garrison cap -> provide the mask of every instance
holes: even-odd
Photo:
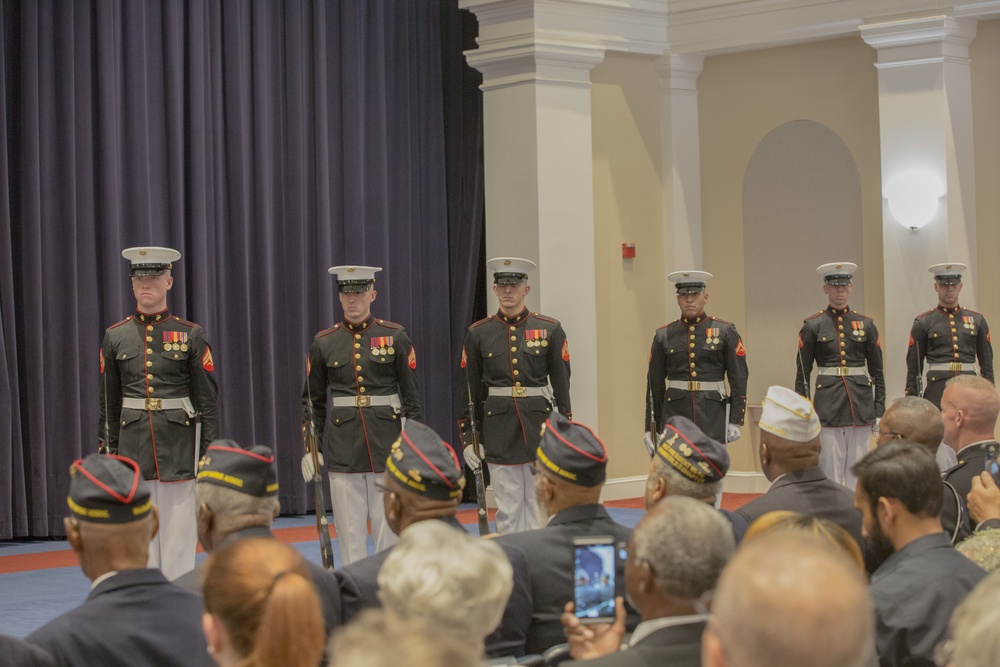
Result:
[[[359,293],[369,291],[374,284],[375,277],[375,273],[382,271],[382,267],[341,265],[330,267],[327,272],[337,276],[338,284],[338,291],[344,293]]]
[[[134,277],[145,276],[160,276],[173,267],[173,263],[181,258],[181,253],[174,249],[162,247],[132,247],[122,251],[122,256],[130,262],[130,276]]]
[[[498,257],[487,260],[487,270],[493,272],[494,284],[517,284],[526,281],[528,277],[528,272],[538,268],[535,263],[526,259],[511,257]]]
[[[674,416],[669,418],[663,431],[659,436],[655,455],[691,481],[702,484],[720,481],[729,469],[730,459],[727,449],[724,445],[709,437],[690,420],[682,416]]]
[[[200,484],[213,484],[238,491],[254,497],[264,497],[275,496],[279,488],[272,450],[266,446],[255,445],[246,450],[232,439],[217,439],[210,444],[200,462],[196,481]]]
[[[70,468],[71,479],[67,504],[72,515],[77,519],[106,524],[120,524],[141,520],[150,514],[152,508],[149,486],[142,477],[138,464],[131,459],[119,455],[91,454],[85,458],[74,461]]]
[[[794,442],[810,442],[820,434],[821,426],[819,418],[811,401],[792,390],[786,387],[776,385],[769,388],[764,399],[759,425],[760,429]]]
[[[582,486],[590,487],[604,482],[606,478],[607,450],[604,444],[587,426],[570,420],[555,410],[543,425],[539,445],[536,452],[538,461],[548,470],[568,482]]]
[[[707,281],[713,277],[711,273],[693,270],[674,271],[667,276],[668,280],[675,283],[677,294],[691,294],[705,291],[707,285]]]
[[[815,270],[819,275],[823,277],[825,283],[830,285],[837,286],[852,284],[853,276],[859,265],[849,262],[832,262],[820,266]]]
[[[454,450],[431,428],[412,419],[408,419],[398,438],[393,444],[386,462],[387,474],[410,491],[425,497],[438,500],[458,499],[462,496],[465,480],[462,467]]]
[[[927,270],[934,274],[935,281],[943,285],[954,285],[962,283],[962,274],[968,267],[965,263],[950,262],[932,265]]]

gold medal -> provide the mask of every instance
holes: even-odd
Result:
[[[393,353],[394,355],[394,347],[390,347],[392,346],[388,347],[388,354],[392,355]]]
[[[529,347],[533,348],[537,346],[538,346],[538,341],[534,340],[530,340],[525,344]]]
[[[384,348],[380,348],[379,353],[382,355],[386,355],[387,353],[387,349],[383,347]]]
[[[180,345],[180,350],[184,352],[188,351],[188,346],[186,343]]]
[[[540,341],[541,346],[546,347],[548,346],[548,341],[544,339]]]
[[[180,344],[175,342],[172,346],[173,351],[179,351],[180,349]]]
[[[171,349],[171,345],[168,341],[166,344],[165,342],[163,347],[164,351],[170,351]]]
[[[718,337],[714,337],[716,338],[713,338],[713,344],[717,345],[720,343],[720,339]]]

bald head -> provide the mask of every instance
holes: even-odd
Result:
[[[741,548],[723,572],[713,601],[711,620],[703,638],[703,665],[710,667],[771,667],[775,665],[809,665],[813,667],[862,667],[868,664],[874,647],[873,604],[865,582],[857,567],[828,544],[813,536],[797,533],[776,533],[763,536]]]
[[[944,437],[944,424],[941,413],[935,405],[926,399],[915,396],[905,396],[892,404],[885,413],[881,421],[879,429],[886,436],[885,440],[899,438],[912,441],[927,449],[935,455]],[[883,438],[880,434],[879,444],[883,444]]]
[[[761,429],[761,437],[760,456],[762,468],[768,480],[772,481],[782,474],[792,471],[818,466],[821,447],[821,441],[819,435],[806,442],[794,441]]]
[[[945,441],[953,447],[960,448],[972,443],[993,438],[997,420],[1000,413],[1000,398],[997,394],[995,386],[987,380],[975,375],[959,375],[948,380],[941,401],[941,411],[945,427]]]

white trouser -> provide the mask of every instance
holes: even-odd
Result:
[[[383,473],[346,473],[330,472],[331,500],[341,559],[340,567],[367,557],[368,520],[371,519],[371,531],[377,552],[395,544],[398,540],[385,519],[383,497],[374,484],[382,482]]]
[[[820,436],[822,445],[820,456],[820,466],[828,478],[837,483],[843,485],[853,492],[856,485],[856,478],[851,470],[854,464],[863,458],[869,451],[872,431],[870,426],[851,426],[841,427],[822,427]]]
[[[497,533],[504,534],[536,529],[540,527],[537,514],[537,502],[534,489],[534,477],[530,470],[531,463],[515,465],[504,465],[488,463],[492,486],[497,507],[496,518],[495,516]]]
[[[159,531],[149,545],[148,567],[159,567],[167,579],[172,580],[194,569],[197,540],[195,485],[195,480],[175,482],[164,482],[152,480],[147,482],[151,491],[151,500],[159,509]]]

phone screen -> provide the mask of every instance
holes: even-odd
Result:
[[[585,622],[612,622],[615,615],[615,597],[616,547],[610,540],[606,543],[584,544],[575,544],[574,602],[576,616]]]
[[[994,443],[992,443],[986,446],[986,455],[985,470],[990,473],[996,483],[1000,486],[1000,464],[998,464],[998,450],[1000,446]]]

